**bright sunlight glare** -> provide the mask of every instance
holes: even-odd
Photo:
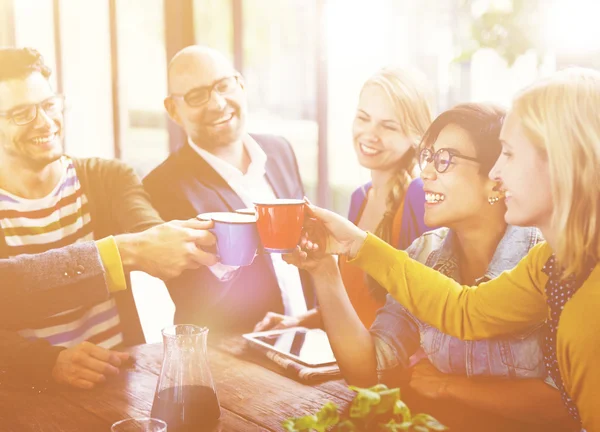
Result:
[[[546,28],[546,38],[552,50],[558,54],[584,54],[600,50],[600,27],[598,24],[598,17],[600,14],[600,3],[596,0],[555,0],[554,4],[548,12],[548,24]]]

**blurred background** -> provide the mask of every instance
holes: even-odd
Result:
[[[284,135],[294,147],[308,195],[313,201],[346,215],[351,191],[369,179],[368,172],[357,164],[353,149],[350,130],[360,89],[365,79],[379,68],[391,64],[415,66],[425,73],[432,85],[434,113],[438,113],[461,101],[491,101],[508,106],[514,93],[537,78],[569,65],[600,68],[600,3],[593,0],[115,0],[0,0],[0,46],[32,46],[40,51],[54,71],[52,78],[57,91],[67,95],[69,108],[66,119],[66,152],[75,156],[97,156],[123,159],[144,176],[183,141],[181,133],[168,119],[162,105],[167,92],[166,69],[169,60],[177,50],[191,44],[208,45],[226,53],[246,79],[250,111],[249,131]],[[173,316],[169,310],[163,318],[149,318],[168,295],[160,286],[153,297],[143,293],[150,306],[141,312],[149,341],[155,341],[160,327]],[[135,292],[154,284],[146,275],[134,275]]]

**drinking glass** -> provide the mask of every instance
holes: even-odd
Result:
[[[111,432],[167,432],[167,425],[163,420],[152,418],[131,418],[119,421],[113,424],[111,428]]]

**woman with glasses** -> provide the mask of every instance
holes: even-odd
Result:
[[[393,249],[328,211],[312,208],[317,217],[323,221],[330,235],[320,241],[327,252],[343,254],[353,258],[352,263],[376,278],[396,300],[417,317],[452,335],[471,340],[520,332],[545,320],[548,326],[544,341],[544,362],[572,418],[587,431],[600,431],[600,368],[598,364],[600,353],[598,311],[600,307],[600,116],[600,72],[575,68],[558,72],[523,90],[515,99],[501,131],[502,153],[489,176],[501,181],[507,204],[506,221],[521,226],[538,226],[547,241],[535,247],[514,269],[476,287],[461,284],[410,259],[406,253]],[[304,241],[304,248],[314,252],[315,244]]]
[[[483,430],[479,422],[488,412],[518,420],[507,423],[497,418],[484,420],[485,430],[518,430],[521,426],[519,420],[537,419],[547,425],[550,417],[555,424],[569,424],[569,415],[562,405],[559,393],[548,376],[543,360],[543,324],[534,323],[513,336],[500,339],[463,342],[419,320],[389,295],[369,331],[352,310],[330,256],[304,261],[296,254],[285,258],[290,262],[309,269],[317,278],[316,287],[324,323],[338,363],[346,380],[359,386],[370,386],[378,381],[378,372],[388,378],[412,372],[411,385],[418,394],[433,399],[422,408],[460,430]],[[475,285],[498,276],[504,271],[513,268],[542,239],[538,229],[510,226],[503,220],[506,209],[503,193],[498,182],[488,178],[488,173],[502,151],[499,136],[505,114],[504,110],[489,104],[461,104],[443,113],[435,119],[425,134],[420,146],[419,159],[426,200],[424,220],[427,225],[444,227],[422,234],[406,251],[410,257],[461,283]],[[464,423],[435,409],[451,401],[459,407],[454,410],[471,418]],[[465,411],[465,405],[472,408],[469,415]],[[414,364],[423,359],[427,360],[412,368]],[[523,401],[524,394],[532,397]]]
[[[352,129],[354,149],[360,165],[370,170],[372,181],[358,188],[352,195],[348,219],[361,228],[373,232],[382,239],[395,247],[406,249],[416,237],[428,229],[423,222],[423,212],[424,196],[421,182],[410,183],[417,175],[417,146],[431,121],[428,86],[423,76],[415,70],[387,67],[380,70],[369,78],[362,87]],[[378,309],[384,305],[387,292],[361,271],[347,264],[342,256],[339,263],[341,277],[351,302],[361,321],[367,326],[371,325]],[[303,316],[291,317],[270,313],[254,329],[259,331],[297,326],[313,327],[322,325],[319,309],[313,309]]]

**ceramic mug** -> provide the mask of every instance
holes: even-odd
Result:
[[[254,208],[241,208],[243,209],[239,209],[235,210],[236,213],[254,216],[256,217],[256,209]]]
[[[264,250],[271,253],[292,253],[299,243],[302,234],[305,221],[305,201],[296,199],[273,199],[273,200],[255,202],[256,216],[256,225]]]
[[[217,237],[217,253],[222,264],[232,266],[248,266],[253,262],[260,244],[260,239],[257,230],[256,220],[254,216],[244,214],[229,212],[215,212],[201,214],[197,216],[198,219],[207,221],[212,220],[215,226],[210,231]]]

